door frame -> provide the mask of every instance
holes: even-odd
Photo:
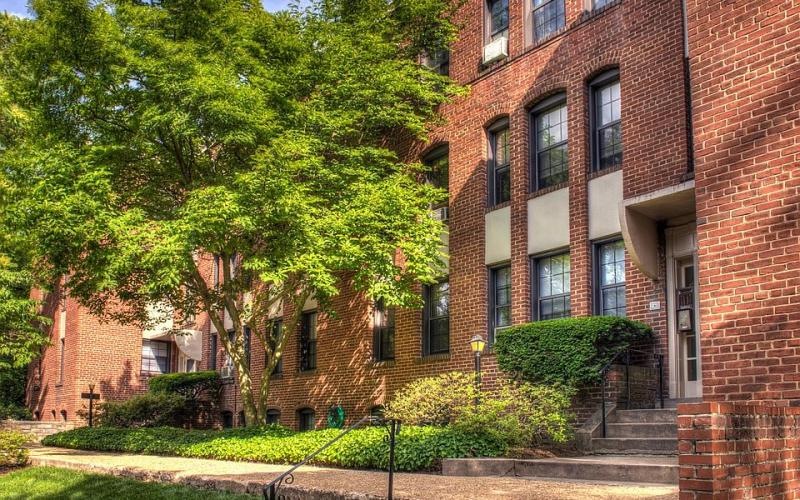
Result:
[[[682,377],[681,356],[681,350],[676,323],[676,261],[688,257],[692,257],[694,268],[694,324],[698,345],[698,384],[702,393],[702,354],[700,350],[700,326],[699,303],[699,274],[698,269],[696,223],[689,223],[683,225],[665,228],[666,252],[665,250],[666,268],[666,285],[668,346],[669,362],[669,393],[671,398],[680,398],[685,397]]]

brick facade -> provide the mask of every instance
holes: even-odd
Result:
[[[794,1],[704,1],[688,1],[689,32],[695,125],[696,177],[703,369],[705,398],[711,400],[773,400],[783,404],[800,402],[800,178],[800,52],[797,35],[800,25],[800,5]]]
[[[800,498],[800,409],[793,408],[722,403],[679,404],[679,429],[680,499],[711,498],[760,498],[789,499]]]

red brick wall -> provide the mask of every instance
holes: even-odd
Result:
[[[88,384],[93,382],[102,399],[124,399],[147,389],[140,379],[142,332],[140,328],[102,321],[77,304],[75,300],[66,298],[66,322],[63,377],[60,376],[60,351],[59,324],[61,319],[60,308],[60,290],[56,289],[49,297],[44,313],[54,320],[50,330],[50,345],[44,349],[42,356],[29,367],[27,398],[29,408],[44,421],[83,421],[88,410],[88,400],[80,399],[81,392],[89,392]]]
[[[800,54],[797,35],[800,30],[800,4],[792,0],[690,0],[688,6],[692,91],[694,101],[700,300],[704,398],[708,400],[779,400],[787,404],[800,402],[800,222]]]
[[[800,498],[800,408],[775,407],[711,402],[678,405],[678,431],[681,499],[710,498],[762,498],[785,499]]]

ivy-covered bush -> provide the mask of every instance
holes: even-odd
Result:
[[[20,432],[7,430],[0,430],[0,467],[20,466],[26,464],[28,457],[28,451],[25,447],[28,438]]]
[[[97,418],[99,425],[111,427],[128,427],[132,428],[145,427],[176,426],[181,424],[186,415],[186,398],[178,394],[160,393],[148,393],[134,396],[124,401],[108,401],[99,405]]]
[[[214,371],[200,371],[196,372],[173,373],[156,376],[149,379],[148,385],[150,393],[161,393],[178,394],[190,399],[197,399],[206,396],[212,398],[216,398],[221,387],[221,378],[218,372]]]
[[[48,436],[43,441],[44,445],[89,450],[125,452],[229,460],[289,464],[297,462],[341,433],[337,428],[297,433],[279,426],[266,426],[210,431],[188,430],[173,428],[152,428],[126,429],[95,427],[85,427]],[[435,469],[442,459],[479,456],[498,456],[506,452],[506,444],[489,435],[468,432],[450,427],[419,427],[402,425],[397,439],[396,464],[398,470],[410,471]],[[386,468],[388,464],[387,430],[382,427],[369,427],[355,430],[317,456],[312,463],[351,468]]]
[[[596,316],[539,321],[510,328],[500,332],[493,347],[500,368],[529,382],[550,384],[563,383],[574,386],[583,386],[598,382],[602,368],[615,357],[633,344],[638,344],[652,339],[652,329],[644,323],[612,316]]]
[[[460,431],[477,435],[488,436],[510,447],[521,446],[534,446],[543,442],[565,442],[571,435],[569,408],[572,390],[561,386],[541,386],[504,380],[498,381],[495,389],[478,391],[473,374],[453,372],[433,377],[423,378],[409,384],[398,392],[387,408],[385,415],[409,424],[442,426],[448,425]]]

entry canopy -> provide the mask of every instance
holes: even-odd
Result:
[[[695,213],[695,202],[694,179],[670,187],[642,195],[622,200],[619,206],[619,214],[622,233],[627,250],[634,264],[646,275],[652,279],[657,279],[659,275],[659,244],[658,223],[667,220]]]

